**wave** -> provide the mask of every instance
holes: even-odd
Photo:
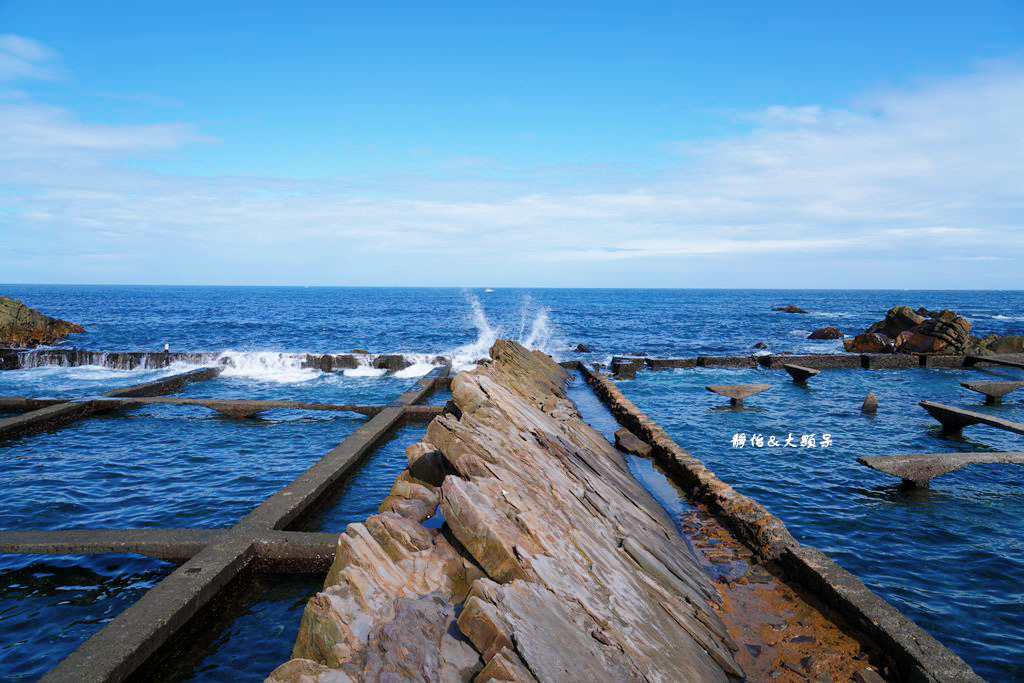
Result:
[[[217,362],[225,367],[220,375],[224,377],[234,377],[282,383],[299,383],[313,380],[322,373],[318,369],[301,367],[306,354],[270,352],[242,352],[226,350],[217,358]]]
[[[480,360],[488,357],[490,349],[499,338],[512,338],[532,350],[540,350],[558,359],[568,348],[558,336],[550,317],[550,309],[539,305],[528,295],[524,296],[512,320],[502,324],[492,322],[479,299],[470,292],[465,292],[468,305],[467,323],[475,331],[475,338],[470,342],[448,349],[434,352],[402,351],[385,354],[339,353],[356,359],[357,367],[337,368],[338,372],[326,374],[320,367],[321,354],[227,349],[218,353],[178,353],[168,356],[160,352],[102,352],[68,349],[19,352],[18,368],[58,368],[83,373],[87,367],[121,376],[123,372],[166,370],[173,367],[178,371],[217,363],[223,367],[222,377],[292,384],[308,382],[327,375],[338,377],[367,378],[387,375],[405,379],[422,377],[447,360],[455,371],[470,369]],[[408,366],[393,372],[373,364],[382,355],[400,355]]]
[[[498,339],[506,338],[515,340],[530,350],[539,350],[559,360],[559,353],[564,352],[565,346],[557,336],[555,329],[550,319],[550,309],[536,304],[530,295],[524,295],[516,315],[516,326],[491,323],[479,299],[468,290],[465,294],[470,306],[470,321],[477,333],[476,340],[455,348],[441,354],[450,360],[454,371],[460,371],[474,367],[477,361],[488,356],[489,350]]]

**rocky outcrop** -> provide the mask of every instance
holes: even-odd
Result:
[[[972,327],[971,322],[952,311],[930,312],[922,308],[916,311],[907,306],[890,308],[885,319],[874,324],[864,333],[844,342],[846,351],[866,353],[926,353],[959,354],[979,351],[977,340],[970,335]]]
[[[789,305],[785,306],[772,308],[773,311],[789,313],[805,314],[808,312],[801,308],[794,305]]]
[[[808,339],[819,340],[827,340],[840,339],[843,337],[843,333],[836,327],[829,326],[814,330],[808,337]]]
[[[315,368],[325,372],[342,371],[345,369],[353,369],[359,367],[359,362],[353,354],[348,354],[330,355],[332,354],[319,355],[307,354],[302,363],[301,367],[306,368]]]
[[[27,307],[19,301],[6,297],[0,297],[0,347],[27,348],[56,343],[64,339],[70,334],[84,333],[85,329],[79,325],[47,316]]]
[[[372,367],[379,369],[385,369],[391,372],[396,372],[413,365],[401,355],[390,354],[378,356],[373,360]]]
[[[493,361],[452,380],[453,410],[433,420],[423,441],[409,448],[410,469],[400,477],[378,515],[350,526],[342,537],[324,588],[305,609],[292,660],[278,668],[268,680],[279,683],[363,680],[488,681],[727,681],[744,676],[733,658],[737,648],[719,616],[720,595],[664,511],[630,474],[620,453],[582,420],[564,392],[566,373],[547,356],[501,340],[491,350]],[[444,523],[438,530],[419,524],[438,505]]]
[[[982,354],[988,353],[997,354],[1006,354],[1010,353],[1015,354],[1024,353],[1024,336],[1018,335],[1012,335],[1002,336],[992,335],[980,341],[978,345]]]

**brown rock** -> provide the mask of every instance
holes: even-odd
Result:
[[[841,339],[843,336],[842,332],[836,327],[824,327],[814,330],[808,337],[808,339]]]
[[[0,297],[0,347],[27,348],[59,342],[71,334],[85,333],[85,329],[79,325],[47,316],[29,308],[20,302],[7,297]]]
[[[615,435],[616,445],[626,452],[635,454],[644,457],[650,457],[652,450],[651,446],[642,440],[625,427],[616,431]]]
[[[391,372],[395,372],[411,366],[413,364],[400,355],[381,355],[373,360],[372,367],[379,369],[385,369]]]
[[[876,353],[891,352],[893,349],[893,343],[891,339],[883,334],[875,332],[864,333],[853,338],[844,340],[844,347],[846,351],[862,353]]]
[[[758,349],[764,349],[768,348],[768,346],[765,342],[761,341],[763,342],[757,342],[753,347],[753,348]]]
[[[426,596],[415,598],[400,598],[395,601],[395,613],[390,621],[377,624],[369,633],[365,660],[358,680],[371,681],[395,680],[412,681],[467,681],[483,667],[480,657],[470,645],[456,638],[449,633],[454,625],[454,610],[452,605],[438,596]]]
[[[985,349],[992,353],[998,354],[1013,353],[1024,353],[1024,336],[1004,336],[997,337],[984,345]]]
[[[771,310],[776,311],[788,313],[806,314],[808,312],[803,309],[794,305],[788,305],[781,307],[776,307]]]
[[[885,320],[876,323],[868,328],[867,333],[880,333],[889,338],[895,338],[902,332],[916,327],[925,321],[924,316],[920,315],[908,306],[893,307],[887,312]]]
[[[518,558],[518,545],[530,542],[511,520],[508,506],[502,504],[503,494],[500,482],[494,479],[478,479],[474,482],[455,477],[447,477],[443,485],[441,506],[447,525],[489,576],[500,582],[527,576],[527,570]]]
[[[435,454],[444,461],[445,473],[440,489],[445,528],[431,531],[402,516],[399,501],[423,501],[436,488],[408,471],[395,482],[388,511],[351,525],[339,540],[336,556],[323,590],[307,603],[294,654],[355,679],[461,680],[479,664],[478,681],[645,680],[722,682],[744,677],[731,655],[737,649],[715,609],[722,602],[712,581],[666,513],[630,473],[622,454],[580,418],[565,394],[566,372],[548,357],[510,342],[497,342],[489,364],[455,376],[451,392],[459,414],[444,414],[431,421],[423,445],[408,450],[411,468]],[[443,633],[472,644],[481,660],[446,648]],[[301,663],[288,665],[326,679],[323,671]],[[449,621],[459,604],[464,605],[457,621]]]
[[[862,404],[861,411],[867,414],[876,414],[878,407],[878,402],[877,398],[873,392],[870,392]]]
[[[878,672],[871,668],[866,668],[855,673],[852,679],[857,683],[883,683],[886,681]]]
[[[426,441],[422,441],[407,447],[406,453],[409,464],[408,469],[411,476],[432,486],[440,487],[449,470],[447,463],[442,453]]]
[[[889,309],[885,319],[874,324],[863,334],[844,342],[846,350],[867,353],[891,352],[961,354],[970,352],[978,346],[977,341],[970,335],[972,323],[948,309],[937,313],[924,311],[928,317],[905,306]]]
[[[490,660],[474,681],[474,683],[489,683],[493,681],[499,681],[503,683],[535,683],[536,680],[513,650],[505,648],[496,653]]]

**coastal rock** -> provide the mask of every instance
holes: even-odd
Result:
[[[858,335],[852,339],[848,339],[844,340],[844,349],[849,352],[870,353],[879,353],[892,352],[894,348],[892,339],[883,334],[875,332]]]
[[[1007,336],[995,336],[984,343],[982,347],[986,352],[995,354],[1018,353],[1024,353],[1024,336],[1009,335]]]
[[[302,368],[317,368],[324,372],[332,372],[338,370],[357,368],[359,364],[353,354],[334,355],[326,354],[321,356],[315,355],[308,355],[303,359]]]
[[[867,334],[880,333],[889,338],[895,338],[902,332],[911,330],[920,325],[927,319],[907,306],[901,306],[890,309],[886,314],[885,319],[870,326],[866,332]]]
[[[454,377],[451,396],[459,411],[434,418],[422,443],[406,451],[412,468],[422,465],[427,481],[407,472],[399,478],[381,513],[343,533],[324,589],[307,604],[292,661],[275,670],[274,683],[329,680],[327,670],[357,680],[490,681],[643,680],[724,682],[744,676],[732,655],[738,650],[716,611],[722,599],[668,515],[630,474],[622,455],[580,417],[565,393],[567,373],[547,356],[501,340],[491,349],[492,362]],[[444,527],[429,530],[414,521],[421,513],[396,503],[423,499],[439,491]]]
[[[407,360],[401,355],[381,355],[373,360],[372,367],[379,369],[385,369],[392,373],[409,367],[413,364]]]
[[[861,411],[866,414],[873,414],[877,413],[878,406],[878,402],[877,398],[873,392],[870,392],[867,396],[862,404]]]
[[[843,336],[842,332],[836,327],[829,326],[829,327],[818,328],[811,333],[807,339],[822,340],[841,339]]]
[[[865,353],[917,353],[962,354],[978,350],[977,340],[970,335],[972,327],[970,321],[952,311],[926,312],[927,316],[906,306],[889,309],[884,320],[872,324],[865,333],[843,343],[847,351]]]
[[[0,347],[28,348],[60,342],[70,334],[84,333],[86,329],[76,324],[47,316],[27,307],[19,301],[6,297],[0,297]]]
[[[312,660],[361,680],[370,672],[400,674],[405,663],[381,656],[382,651],[395,649],[394,635],[399,628],[404,633],[400,650],[419,660],[437,656],[442,650],[438,633],[449,633],[454,613],[440,607],[431,617],[429,599],[440,599],[445,608],[463,601],[472,582],[481,576],[479,569],[453,546],[439,530],[427,530],[419,524],[393,513],[386,512],[369,518],[365,524],[351,524],[339,540],[335,558],[322,591],[309,601],[303,615],[292,657]],[[419,612],[420,629],[405,630],[401,620]],[[297,678],[281,678],[280,667],[276,673],[281,681],[297,681]],[[455,663],[465,661],[461,653]],[[430,628],[423,628],[424,622],[431,622]]]
[[[768,346],[765,342],[761,341],[763,342],[758,342],[753,345],[753,348],[758,349],[766,349],[769,347]]]
[[[642,440],[624,426],[615,432],[616,445],[625,452],[635,454],[644,457],[650,457],[652,450],[651,446]]]
[[[576,346],[575,351],[581,353],[587,353],[591,352],[591,348],[587,345],[581,343]]]
[[[805,314],[808,312],[801,308],[794,305],[788,305],[781,307],[776,307],[771,310],[775,311],[789,313]]]

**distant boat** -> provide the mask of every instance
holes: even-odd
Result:
[[[485,293],[493,292],[494,290],[489,288],[487,289],[485,289]]]

